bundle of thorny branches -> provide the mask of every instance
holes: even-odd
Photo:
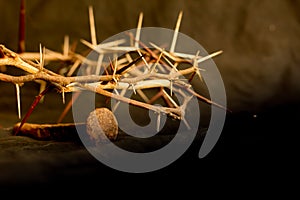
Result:
[[[182,16],[182,12],[179,14],[170,50],[167,50],[152,43],[148,44],[144,44],[139,38],[142,22],[143,15],[140,13],[136,35],[128,33],[128,39],[133,41],[133,45],[125,47],[120,45],[126,41],[118,40],[102,44],[97,44],[93,13],[92,7],[89,7],[89,11],[91,43],[81,39],[81,42],[97,53],[98,57],[97,61],[90,61],[89,66],[92,70],[84,75],[76,76],[75,72],[81,64],[89,62],[84,56],[69,49],[69,40],[66,36],[62,53],[51,51],[40,45],[40,52],[36,53],[32,53],[26,52],[16,53],[10,50],[3,45],[0,45],[0,66],[13,66],[22,70],[26,73],[21,76],[16,76],[5,73],[0,73],[0,81],[13,83],[16,87],[19,116],[21,119],[20,98],[20,86],[27,82],[38,81],[42,85],[49,84],[57,89],[63,95],[63,102],[65,93],[86,90],[115,99],[118,101],[145,108],[160,114],[165,114],[175,119],[181,120],[185,121],[184,116],[184,110],[190,98],[194,96],[208,104],[217,106],[223,108],[222,106],[195,92],[190,83],[195,76],[199,76],[202,81],[200,70],[198,64],[215,56],[223,52],[221,51],[216,52],[205,57],[194,55],[176,53],[174,49]],[[46,63],[56,60],[68,63],[67,72],[63,74],[47,69]],[[30,109],[21,122],[20,129],[38,102],[48,92],[48,87],[44,87],[34,101]],[[113,58],[109,63],[102,62],[103,57],[109,52],[119,52],[123,52],[122,56]],[[124,94],[127,90],[131,90],[141,97],[142,101],[131,99],[124,96]],[[173,94],[175,92],[184,98],[183,104],[179,106]],[[150,96],[143,91],[157,87],[159,92]],[[158,106],[153,104],[158,98],[162,98],[166,102],[165,106]],[[183,81],[178,77],[185,76],[187,81]],[[186,64],[184,68],[179,67],[182,63]],[[99,74],[101,68],[104,73]],[[66,110],[71,107],[66,106]],[[185,122],[187,126],[189,122]]]

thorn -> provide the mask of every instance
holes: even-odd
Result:
[[[53,87],[49,86],[37,96],[36,97],[31,105],[29,109],[25,115],[25,117],[21,120],[21,124],[20,125],[14,133],[14,135],[18,135],[18,133],[21,129],[24,124],[27,120],[39,102],[42,96],[43,96]]]
[[[147,103],[151,100],[146,96],[146,94],[140,89],[138,89],[137,92],[143,100]]]
[[[73,74],[79,66],[80,65],[82,61],[79,59],[78,58],[70,68],[66,76],[72,76]]]
[[[114,79],[115,78],[116,72],[117,71],[118,59],[116,58],[115,60],[115,64],[113,74]]]
[[[143,13],[142,11],[139,15],[139,18],[137,28],[135,40],[135,47],[138,48],[139,48],[139,42],[138,42],[140,39],[140,34],[142,25],[143,17]]]
[[[150,67],[148,63],[145,59],[143,55],[141,54],[140,50],[137,50],[137,51],[139,55],[140,56],[141,56],[143,61],[148,69],[149,71]]]
[[[175,48],[178,35],[178,33],[180,26],[182,18],[183,13],[181,10],[180,13],[179,13],[175,29],[172,42],[171,44],[170,51],[172,53],[174,52]]]
[[[168,93],[163,89],[162,91],[164,95],[165,95],[168,100],[169,101],[170,101],[173,106],[177,108],[178,107],[179,107],[176,102],[172,99],[170,95],[168,95]]]
[[[95,25],[94,15],[93,11],[93,7],[91,6],[89,6],[89,14],[90,30],[92,44],[96,46],[97,44],[96,34]]]
[[[64,105],[65,103],[65,95],[64,88],[62,88],[62,99]]]
[[[222,54],[224,52],[221,50],[216,52],[215,52],[207,56],[201,58],[197,60],[197,63],[200,63],[205,61],[209,59],[218,55]]]
[[[44,64],[44,59],[45,55],[44,57],[45,51],[45,47],[42,47],[41,42],[40,44],[40,62],[39,60],[40,66],[40,70],[43,70]]]
[[[118,96],[119,94],[119,93],[117,89],[114,89],[114,91]]]
[[[20,92],[20,88],[19,84],[15,84],[16,88],[17,101],[18,113],[18,118],[21,119],[21,107]]]
[[[67,35],[65,35],[64,39],[63,54],[63,55],[67,57],[69,53],[69,36]]]
[[[163,54],[162,50],[161,52],[153,67],[150,72],[150,73],[154,72],[157,66],[158,65],[161,58]]]
[[[136,93],[136,91],[133,83],[130,84],[130,85],[132,88],[134,92],[135,95]]]
[[[178,72],[177,68],[176,68],[178,64],[177,61],[174,65],[167,57],[164,56],[164,58],[167,62],[172,68],[173,69],[177,72]]]

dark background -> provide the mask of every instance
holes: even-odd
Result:
[[[273,173],[276,169],[276,177],[294,177],[294,169],[299,158],[296,153],[298,144],[296,137],[299,132],[300,65],[300,0],[253,0],[247,1],[233,0],[229,1],[217,0],[164,1],[102,0],[95,1],[89,0],[67,1],[51,0],[44,1],[38,0],[31,0],[26,3],[26,51],[38,51],[39,42],[50,49],[61,51],[64,35],[69,35],[72,42],[82,39],[90,40],[88,18],[88,6],[93,4],[95,16],[98,42],[120,32],[136,27],[139,12],[144,12],[144,19],[143,26],[155,26],[173,29],[179,12],[183,10],[183,17],[180,31],[199,42],[209,52],[224,50],[223,54],[214,59],[222,76],[226,89],[228,106],[234,113],[228,114],[222,135],[214,150],[205,158],[201,160],[197,159],[197,152],[200,148],[200,144],[194,144],[184,156],[166,168],[159,171],[144,175],[132,175],[114,171],[101,166],[81,150],[82,156],[76,159],[66,160],[64,156],[57,158],[56,152],[61,152],[64,147],[68,150],[76,147],[67,145],[55,144],[54,149],[49,150],[49,158],[40,159],[39,155],[35,155],[30,142],[26,139],[22,142],[15,142],[17,147],[19,143],[28,145],[32,157],[27,160],[16,152],[22,151],[22,148],[11,149],[0,143],[2,170],[10,168],[5,176],[0,175],[0,182],[21,183],[32,182],[43,183],[50,179],[53,183],[60,179],[64,180],[78,177],[91,178],[111,174],[122,177],[139,177],[143,178],[168,175],[190,177],[212,176],[216,174],[227,176],[236,174],[240,177],[256,177],[260,179],[274,179]],[[19,12],[19,1],[4,1],[0,2],[0,43],[13,50],[17,50]],[[1,90],[0,123],[1,127],[8,127],[18,122],[15,105],[14,87],[6,83],[0,83]],[[55,94],[49,94],[51,101],[46,98],[44,104],[37,108],[53,114],[39,115],[35,112],[30,120],[34,122],[50,122],[58,117],[64,106],[57,99]],[[29,84],[22,92],[24,113],[29,106],[38,91],[38,86]],[[32,175],[19,178],[11,174],[21,174],[20,169],[13,163],[25,163]],[[38,172],[30,169],[29,161],[38,160]],[[65,169],[60,173],[54,173],[50,170],[61,169]],[[78,51],[85,48],[79,44]]]

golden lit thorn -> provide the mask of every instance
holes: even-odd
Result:
[[[163,93],[174,106],[174,107],[178,108],[176,107],[180,107],[178,105],[167,92],[163,89],[162,91]]]
[[[18,118],[21,119],[21,107],[20,92],[20,88],[19,84],[15,84],[16,88],[17,103],[18,111]]]
[[[150,72],[150,73],[154,72],[161,59],[163,52],[161,52],[153,67]]]
[[[181,10],[180,13],[179,13],[175,29],[172,42],[171,44],[170,51],[171,53],[174,52],[176,44],[177,39],[180,26],[182,18],[183,13]]]
[[[46,49],[44,45],[43,50],[43,57],[42,62],[43,60],[42,65],[42,69],[44,67],[45,63],[45,59]]]
[[[138,48],[139,48],[139,43],[141,30],[143,18],[143,12],[142,12],[139,14],[139,18],[136,32],[135,41],[135,47]]]
[[[114,68],[113,77],[115,80],[115,77],[117,69],[118,61],[117,63],[118,59],[116,57],[115,61],[115,65]]]
[[[117,89],[112,90],[118,95],[120,95]]]
[[[97,51],[96,48],[96,46],[87,41],[83,39],[80,39],[81,44],[82,43],[91,49]]]
[[[221,50],[216,52],[215,52],[207,56],[201,58],[197,60],[197,63],[200,63],[205,61],[209,59],[218,55],[222,54],[224,52]]]
[[[93,11],[93,7],[91,6],[89,6],[89,16],[90,28],[91,40],[92,44],[96,46],[97,44],[96,34],[95,23],[94,15]]]
[[[167,62],[172,68],[174,70],[177,72],[178,72],[177,68],[175,67],[179,64],[177,63],[173,64],[168,58],[164,56],[164,58]]]
[[[164,50],[166,49],[161,48],[153,43],[151,42],[149,42],[149,44],[161,52],[165,55],[170,58],[174,61],[178,61],[178,58],[175,57],[166,51]]]
[[[66,58],[68,56],[69,52],[69,36],[67,35],[65,35],[64,40],[63,50],[63,54]]]
[[[149,71],[150,67],[148,63],[145,59],[143,55],[141,54],[140,50],[137,50],[137,51],[140,57],[141,55],[142,59],[146,66]]]
[[[80,65],[82,61],[79,59],[77,59],[71,67],[68,72],[66,76],[72,76],[73,74],[79,66]]]
[[[62,99],[64,105],[65,103],[65,92],[63,87],[62,89]]]
[[[141,89],[137,89],[137,92],[143,100],[147,103],[150,101],[148,97],[146,95]]]
[[[41,43],[39,47],[41,48],[39,48],[40,50],[40,62],[39,60],[40,66],[40,70],[43,70],[44,64],[45,51],[45,47],[42,47]]]

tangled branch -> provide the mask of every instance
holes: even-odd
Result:
[[[141,21],[139,21],[136,36],[128,34],[135,42],[133,46],[126,47],[118,46],[126,41],[118,40],[104,44],[97,45],[93,15],[91,8],[89,8],[92,43],[82,40],[81,42],[99,54],[98,62],[89,60],[80,55],[69,51],[67,42],[64,45],[64,50],[63,54],[40,48],[40,53],[29,53],[23,52],[19,54],[14,52],[0,44],[0,66],[12,66],[22,70],[26,73],[20,76],[16,76],[3,73],[0,73],[0,81],[12,83],[16,85],[17,93],[19,95],[20,85],[29,82],[41,80],[49,83],[53,85],[61,92],[64,97],[64,92],[74,92],[80,90],[88,90],[104,96],[116,99],[118,101],[144,108],[159,113],[166,114],[176,119],[184,120],[184,113],[190,98],[194,96],[208,104],[227,109],[224,107],[195,92],[191,87],[190,81],[197,75],[202,80],[198,63],[202,62],[215,56],[219,55],[223,51],[219,51],[201,58],[198,54],[192,55],[174,52],[174,49],[176,41],[182,12],[178,20],[170,51],[166,51],[153,43],[149,43],[153,48],[149,48],[139,40],[141,25]],[[73,64],[68,69],[68,75],[66,76],[54,72],[44,67],[45,60],[51,61],[54,60],[69,61]],[[71,76],[81,63],[86,63],[97,73],[89,73],[79,76]],[[103,56],[108,53],[120,51],[125,52],[124,57],[116,58],[108,63],[103,63]],[[144,102],[125,97],[124,94],[127,90],[132,90],[142,98]],[[153,88],[160,88],[160,92],[154,95],[150,98],[146,96],[143,90]],[[173,90],[183,97],[183,105],[178,106],[172,95]],[[161,96],[166,102],[168,106],[162,107],[151,104]],[[177,67],[182,63],[188,64],[188,68],[181,68]],[[105,75],[99,75],[100,68],[104,66]],[[183,81],[179,77],[190,76],[189,81]],[[130,53],[135,53],[139,57],[132,58]],[[170,94],[164,89],[166,88],[170,89]],[[123,90],[120,94],[116,90]],[[17,96],[19,106],[20,97]],[[39,59],[38,63],[32,61]],[[138,49],[139,45],[144,48]],[[68,37],[64,39],[68,42]]]

